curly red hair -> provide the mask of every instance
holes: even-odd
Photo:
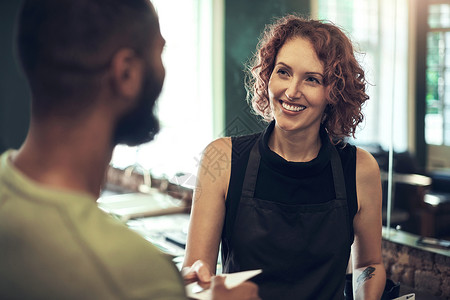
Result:
[[[354,136],[356,128],[363,120],[362,105],[369,98],[366,92],[366,80],[363,70],[355,58],[352,43],[342,30],[333,24],[315,20],[310,20],[294,15],[288,15],[279,19],[271,25],[267,25],[258,44],[258,50],[249,64],[246,85],[248,94],[247,98],[256,113],[268,122],[273,120],[272,112],[269,104],[268,85],[278,52],[287,40],[299,37],[305,38],[311,42],[318,57],[324,65],[324,85],[328,88],[326,97],[328,104],[325,110],[326,117],[324,121],[324,125],[333,140],[341,140],[345,137]]]

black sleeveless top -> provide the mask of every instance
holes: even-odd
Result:
[[[322,145],[317,157],[309,162],[289,162],[271,150],[267,143],[275,125],[273,121],[267,128],[259,145],[261,160],[256,184],[255,197],[271,201],[280,201],[287,204],[306,204],[323,203],[335,198],[335,194],[330,161],[330,152],[327,146],[330,142],[325,129],[321,128],[320,134]],[[223,235],[231,232],[239,202],[234,199],[240,199],[247,164],[251,148],[262,133],[257,133],[251,135],[232,137],[232,152],[231,173],[226,202],[226,214]],[[349,213],[351,235],[353,239],[353,219],[357,211],[356,176],[356,147],[347,143],[343,145],[339,144],[335,146],[340,156],[345,179]]]
[[[255,269],[262,269],[263,273],[252,279],[260,287],[259,292],[262,299],[313,299],[334,300],[343,299],[344,280],[353,236],[352,220],[356,212],[356,188],[355,181],[356,159],[356,148],[352,146],[341,147],[339,152],[329,141],[325,130],[321,129],[322,146],[317,157],[310,162],[302,163],[288,162],[270,150],[266,144],[274,126],[273,121],[263,134],[252,135],[233,139],[231,179],[235,178],[236,170],[244,170],[239,182],[231,181],[227,197],[224,230],[222,236],[222,263],[225,272],[234,272]],[[237,152],[236,145],[243,146]],[[240,191],[234,184],[240,184]]]

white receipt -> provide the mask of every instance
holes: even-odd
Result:
[[[394,299],[392,300],[413,300],[415,299],[415,295],[413,292],[412,294],[408,294]]]
[[[260,269],[258,270],[254,270],[238,272],[234,273],[223,274],[219,275],[225,277],[225,286],[228,288],[232,288],[237,286],[247,280],[261,273],[263,271]],[[185,288],[188,298],[195,299],[211,299],[211,289],[203,290],[202,292],[196,293],[192,292],[199,286],[196,282],[188,284]]]

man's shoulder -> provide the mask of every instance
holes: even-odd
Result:
[[[112,280],[116,282],[121,286],[125,288],[126,292],[142,296],[155,293],[155,295],[169,287],[174,291],[166,291],[169,295],[177,292],[184,293],[182,289],[183,286],[180,275],[169,255],[165,254],[137,233],[131,230],[122,223],[99,210],[92,211],[92,218],[89,222],[79,223],[85,225],[80,228],[84,234],[83,241],[87,246],[86,253],[92,252],[93,256],[93,263],[99,263],[98,267],[109,273]]]
[[[170,259],[149,242],[123,224],[98,209],[96,203],[80,197],[79,202],[58,205],[51,202],[40,203],[29,199],[9,199],[9,217],[3,221],[8,222],[10,227],[20,228],[20,231],[8,230],[4,225],[0,233],[0,252],[7,256],[6,259],[15,266],[15,272],[22,275],[16,278],[11,278],[12,281],[19,280],[26,282],[27,276],[34,277],[40,275],[32,280],[38,285],[43,285],[47,282],[69,277],[74,280],[66,283],[66,288],[76,294],[81,293],[83,289],[91,290],[93,295],[104,296],[117,294],[119,299],[140,298],[157,298],[156,295],[179,295],[182,300],[184,296],[183,285],[178,271]],[[5,240],[16,245],[16,250],[12,252],[6,247]],[[41,292],[50,291],[58,293],[57,287],[42,287]],[[25,260],[20,253],[28,253]],[[15,274],[2,274],[0,269],[0,277]],[[46,273],[40,273],[42,269],[46,269]]]

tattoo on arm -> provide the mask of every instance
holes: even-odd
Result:
[[[374,271],[375,273],[376,268],[372,267],[368,267],[362,272],[363,273],[359,275],[357,279],[357,289],[366,281],[370,279],[374,276],[375,276]]]

